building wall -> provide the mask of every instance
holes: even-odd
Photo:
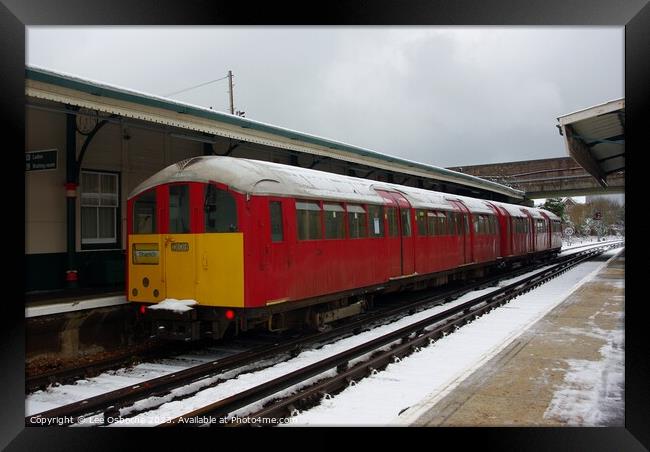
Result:
[[[175,162],[204,154],[204,142],[181,136],[192,133],[160,127],[156,124],[128,120],[127,123],[107,123],[95,135],[86,152],[81,170],[105,171],[119,174],[118,244],[111,246],[102,245],[90,246],[81,244],[81,209],[78,197],[76,208],[76,265],[80,286],[123,287],[126,240],[126,201],[129,193],[140,183],[158,171]],[[56,170],[25,173],[26,198],[25,247],[27,269],[25,286],[27,291],[50,290],[64,288],[67,265],[67,237],[65,184],[66,178],[66,114],[59,111],[47,111],[27,106],[26,111],[26,151],[58,149],[58,164]],[[286,164],[295,164],[297,153],[247,142],[236,147],[229,156],[271,161]],[[349,174],[350,164],[303,153],[297,158],[300,166],[341,174]],[[217,155],[225,154],[233,141],[219,136],[212,147]],[[396,174],[394,182],[417,187],[419,178]],[[28,104],[34,103],[50,109],[63,110],[65,105],[28,98]],[[372,172],[370,179],[390,181],[389,171],[381,170]],[[87,136],[76,133],[78,155]],[[354,170],[363,178],[370,172],[370,168]]]
[[[203,154],[203,143],[174,137],[167,131],[107,122],[97,133],[88,147],[82,165],[82,169],[119,173],[120,189],[120,199],[118,213],[118,246],[97,246],[92,249],[84,249],[81,242],[81,207],[77,196],[76,223],[76,236],[77,266],[80,286],[120,286],[124,281],[124,265],[126,241],[126,201],[129,193],[140,183],[159,170],[177,161]],[[25,284],[26,291],[50,290],[64,287],[67,262],[65,181],[66,177],[66,115],[62,113],[26,108],[26,151],[58,149],[58,160],[56,170],[25,172],[25,251],[27,268]],[[80,151],[86,136],[77,133],[77,155]]]
[[[57,170],[33,171],[25,172],[25,248],[25,254],[66,252],[66,203],[64,186],[66,161],[65,156],[65,115],[36,110],[28,109],[26,119],[26,151],[33,151],[53,149],[58,149]]]

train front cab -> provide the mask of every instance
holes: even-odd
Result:
[[[194,340],[205,334],[219,338],[228,327],[236,308],[244,308],[243,233],[239,232],[238,219],[242,201],[239,195],[216,183],[179,182],[161,185],[139,194],[128,201],[127,300],[141,304],[140,313],[149,320],[155,334],[175,339]],[[146,309],[165,300],[194,300],[198,305],[189,310],[170,309]]]

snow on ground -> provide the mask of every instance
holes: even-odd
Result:
[[[404,317],[390,324],[381,326],[369,331],[328,344],[319,349],[307,350],[294,358],[256,372],[242,374],[237,377],[210,388],[201,391],[190,397],[164,404],[158,408],[115,423],[114,426],[156,425],[172,418],[177,417],[216,401],[220,400],[301,368],[395,330],[425,318],[476,297],[492,292],[495,288],[489,288],[472,292],[452,302],[423,311],[410,316]],[[307,386],[325,377],[321,375],[284,391],[279,395],[287,395],[295,393],[298,389]],[[238,411],[236,414],[242,416],[260,408],[266,400],[277,397],[276,395]],[[525,275],[503,282],[499,285],[505,285],[525,277]],[[145,406],[150,402],[144,401]]]
[[[611,421],[621,421],[624,417],[624,329],[606,330],[597,327],[593,319],[606,313],[600,311],[588,317],[588,330],[571,328],[568,333],[586,335],[606,342],[599,350],[601,356],[601,360],[582,360],[572,359],[566,360],[569,368],[564,377],[564,385],[556,392],[544,415],[545,418],[556,419],[573,426],[604,426],[611,425]],[[624,288],[624,280],[599,281],[618,288]],[[608,312],[605,314],[621,318],[625,314],[621,312]],[[625,298],[622,294],[613,296],[617,302]]]
[[[360,381],[332,398],[323,400],[320,405],[293,417],[288,425],[408,425],[424,413],[431,406],[451,391],[462,381],[509,344],[523,332],[561,302],[584,282],[592,278],[606,263],[600,262],[586,262],[543,285],[534,291],[521,296],[405,359],[397,363],[390,364],[385,370]],[[605,350],[606,361],[597,370],[612,369],[614,376],[608,385],[616,385],[618,381],[617,375],[622,373],[621,355]],[[591,370],[574,362],[576,370],[573,379],[585,378],[585,371]],[[556,406],[560,411],[570,397],[579,398],[572,394],[560,394]],[[610,399],[606,398],[593,398],[588,402],[592,406],[602,404],[605,412]],[[620,249],[606,252],[606,256],[614,256]]]
[[[586,236],[584,237],[564,237],[562,241],[562,249],[569,249],[573,247],[577,247],[588,244],[592,243],[596,244],[603,241],[607,241],[624,240],[624,236],[604,236],[599,239],[597,236]]]
[[[232,348],[234,349],[219,349],[219,351],[208,351],[204,354],[194,354],[182,355],[156,363],[150,362],[141,363],[131,368],[124,368],[105,372],[93,378],[78,380],[74,384],[58,385],[53,385],[44,390],[37,391],[26,396],[25,408],[26,416],[51,409],[114,390],[132,385],[171,373],[228,355],[240,352],[244,349]]]
[[[386,370],[364,380],[333,398],[326,400],[319,406],[291,418],[291,425],[305,424],[320,425],[384,425],[399,422],[398,413],[432,394],[439,395],[450,389],[508,344],[524,330],[558,304],[603,264],[599,262],[588,262],[547,283],[537,290],[519,298],[466,326],[413,356],[390,366]],[[360,334],[326,345],[319,349],[305,351],[295,358],[256,372],[243,374],[238,377],[202,391],[185,399],[164,404],[156,409],[124,420],[112,425],[154,425],[184,414],[300,368],[461,303],[494,290],[490,288],[470,293],[450,303],[427,310]],[[324,377],[319,376],[284,391],[279,395],[288,395]],[[239,417],[250,413],[264,405],[264,400],[236,412]]]
[[[573,426],[606,426],[611,419],[623,419],[624,406],[623,402],[624,370],[624,334],[622,330],[616,331],[609,331],[594,329],[593,333],[607,342],[600,350],[602,359],[598,361],[568,359],[569,369],[564,378],[564,386],[556,392],[544,415],[545,418],[557,419]]]
[[[580,252],[606,244],[602,241],[598,241],[597,237],[588,237],[581,240],[574,240],[570,242],[564,241],[559,254],[559,256],[564,256],[575,253]],[[618,237],[610,236],[612,237],[607,237],[606,241],[618,241],[625,239],[622,237]]]
[[[294,423],[359,425],[367,423],[384,424],[393,422],[399,412],[432,392],[447,387],[461,376],[467,374],[519,334],[522,328],[531,324],[566,297],[574,284],[600,264],[586,263],[543,285],[540,289],[518,298],[488,315],[474,322],[401,363],[389,366],[388,370],[360,382],[357,387],[361,390],[370,382],[380,382],[382,390],[370,389],[370,395],[345,396],[349,389],[335,398],[325,401],[321,406],[292,419]],[[208,403],[216,401],[379,336],[494,290],[489,288],[468,294],[450,303],[427,310],[375,329],[325,346],[317,350],[307,350],[295,358],[260,371],[242,374],[232,380],[204,390],[184,400],[167,403],[171,398],[151,398],[139,403],[138,408],[163,405],[149,413],[136,416],[116,425],[156,424],[165,419],[178,416]],[[26,397],[26,415],[43,411],[180,370],[219,357],[189,355],[154,363],[142,363],[132,368],[106,372],[96,377],[78,381],[74,384],[53,386],[44,391],[38,391]],[[405,367],[405,382],[395,368],[408,362],[417,363],[417,356],[429,356],[424,360],[434,363],[433,367]],[[348,415],[331,415],[337,411],[334,407],[347,405],[349,409]],[[229,375],[220,375],[199,383],[203,386]],[[345,397],[360,397],[357,409]],[[528,274],[499,283],[503,286],[528,276]],[[182,395],[190,392],[180,388],[174,395]],[[251,406],[238,413],[242,414],[252,411],[255,407]],[[424,382],[416,378],[421,374],[428,375]],[[383,390],[391,383],[399,389]],[[483,345],[480,350],[473,346],[476,341]],[[369,405],[367,396],[378,400]],[[584,245],[585,241],[562,249]],[[290,388],[285,394],[293,393],[298,388]],[[126,416],[131,409],[126,408],[121,413]],[[232,349],[225,354],[231,354],[241,350]],[[308,385],[322,376],[304,383]]]

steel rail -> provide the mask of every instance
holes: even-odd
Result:
[[[142,399],[166,393],[176,388],[268,358],[285,354],[295,355],[308,346],[313,346],[350,333],[356,333],[372,324],[428,305],[439,304],[459,297],[471,291],[492,285],[500,280],[514,277],[519,274],[530,272],[530,266],[518,268],[514,271],[490,277],[464,286],[460,289],[454,288],[433,295],[428,294],[407,304],[373,313],[362,318],[325,332],[318,333],[281,343],[275,343],[216,360],[129,386],[28,416],[25,419],[26,425],[41,425],[44,418],[61,420],[56,424],[61,426],[73,424],[80,418],[103,412],[107,415],[114,416],[121,406],[126,406]],[[590,250],[588,250],[557,258],[558,262],[563,262]],[[547,265],[549,263],[540,263],[536,267]]]
[[[533,275],[487,294],[466,302],[364,343],[272,380],[172,419],[159,426],[179,426],[198,425],[219,419],[227,419],[227,415],[253,403],[258,402],[283,390],[335,368],[340,371],[336,378],[339,382],[350,376],[349,372],[358,372],[357,365],[354,369],[345,370],[351,360],[360,358],[401,340],[400,352],[423,345],[428,339],[440,334],[447,326],[439,327],[429,332],[423,333],[426,328],[442,322],[449,323],[450,317],[454,318],[453,323],[454,327],[461,322],[465,322],[517,296],[529,291],[583,261],[601,253],[606,249],[617,245],[604,245],[579,253],[548,269],[541,270]],[[379,358],[372,358],[370,363],[377,366]],[[312,390],[318,392],[324,390],[320,388]],[[395,351],[391,349],[390,354],[395,356]],[[219,421],[213,425],[222,425]],[[415,339],[410,338],[415,334]]]
[[[588,255],[575,258],[573,262],[561,264],[560,268],[542,272],[537,276],[533,275],[533,279],[523,287],[517,283],[512,284],[515,290],[503,292],[490,301],[486,300],[476,305],[476,309],[465,310],[461,317],[451,317],[449,321],[431,330],[423,330],[422,334],[417,335],[413,338],[406,338],[386,352],[373,356],[370,360],[360,363],[349,369],[345,368],[340,368],[336,376],[326,379],[300,391],[294,395],[275,402],[235,422],[231,421],[227,426],[260,426],[269,424],[255,423],[262,419],[272,419],[279,420],[291,416],[299,407],[316,405],[321,398],[329,396],[332,392],[342,390],[353,382],[366,377],[386,367],[389,363],[408,355],[434,342],[448,333],[492,310],[518,296],[565,272],[574,266],[596,255],[601,254],[604,250],[597,250]],[[604,248],[616,247],[614,245],[608,245]],[[488,297],[493,294],[489,294],[481,298]]]

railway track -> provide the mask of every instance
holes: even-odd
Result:
[[[523,268],[516,271],[481,280],[460,289],[456,288],[419,298],[406,305],[375,312],[326,332],[318,333],[304,337],[266,345],[244,352],[123,388],[30,416],[26,416],[26,425],[48,425],[49,420],[56,419],[55,425],[68,425],[76,423],[80,418],[101,415],[104,423],[109,423],[111,418],[117,418],[122,408],[151,397],[163,397],[161,404],[169,400],[163,398],[175,389],[194,385],[194,389],[180,398],[223,382],[218,376],[226,372],[247,372],[299,354],[302,350],[359,332],[375,324],[388,321],[392,318],[449,301],[473,290],[490,286],[505,278],[513,278],[519,274],[530,272],[531,268]],[[227,405],[226,400],[233,399],[232,403],[245,403],[251,397],[265,397],[279,390],[277,385],[286,384],[293,385],[292,381],[308,378],[309,371],[284,378],[279,382],[270,382],[251,395],[228,397],[216,410],[234,410],[233,405]],[[342,360],[333,366],[339,371],[336,381],[357,378],[361,371],[357,366],[347,369],[347,364],[351,358],[344,359],[345,354],[336,359]],[[595,251],[587,250],[557,258],[556,266],[566,266],[590,258]],[[483,313],[482,307],[472,307],[466,302],[461,310],[471,309]],[[317,391],[296,400],[313,400]],[[191,419],[204,415],[202,411],[196,414],[186,415],[183,419]],[[283,409],[291,409],[298,402],[294,400],[287,403]],[[602,243],[594,248],[601,249],[615,245]],[[323,389],[332,392],[333,382]],[[320,369],[329,364],[323,363],[313,369]],[[373,358],[374,370],[380,362]],[[283,411],[278,407],[273,412]],[[400,348],[395,355],[402,353]],[[133,411],[126,410],[132,416]],[[522,283],[516,282],[517,288]],[[549,266],[545,263],[539,266]]]
[[[134,354],[132,349],[115,355],[108,359],[98,360],[72,367],[66,367],[35,374],[26,375],[25,386],[26,394],[45,388],[49,385],[56,383],[61,384],[70,383],[82,378],[87,378],[95,376],[105,371],[113,370],[133,365],[142,362],[158,359],[197,348],[186,344],[172,345],[171,350],[169,344],[154,343],[149,347],[143,348]],[[566,252],[599,245],[599,243],[589,243],[587,244],[573,247],[564,251]],[[486,283],[490,285],[493,280],[509,276],[507,274],[489,278]],[[605,244],[610,242],[601,242]]]
[[[256,425],[253,419],[285,419],[297,410],[315,405],[323,398],[343,389],[352,383],[384,368],[390,363],[405,357],[492,310],[558,276],[573,267],[617,245],[604,245],[595,249],[573,255],[548,269],[542,270],[528,277],[394,331],[275,379],[165,422],[161,426],[201,425],[204,420],[224,420],[233,412],[255,403],[260,403],[270,396],[336,369],[334,376],[324,378],[316,383],[298,390],[296,394],[266,403],[264,407],[234,421],[227,422],[219,421],[211,425],[249,426]],[[352,361],[367,358],[352,365]]]

